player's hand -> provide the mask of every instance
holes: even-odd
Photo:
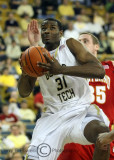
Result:
[[[38,42],[39,42],[41,37],[40,32],[38,27],[38,23],[37,20],[33,20],[28,24],[27,31],[28,39],[30,43],[31,46],[38,46]]]
[[[49,73],[54,75],[61,74],[61,71],[62,67],[59,63],[55,58],[50,59],[45,53],[44,56],[46,59],[48,63],[47,64],[45,63],[38,62],[37,64],[38,66],[47,70],[48,73],[49,71]]]
[[[97,141],[97,146],[98,144],[99,148],[104,149],[106,149],[107,144],[110,144],[112,140],[110,134],[110,132],[107,132],[99,134]]]

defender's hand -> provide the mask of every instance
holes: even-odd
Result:
[[[102,149],[105,150],[107,149],[107,144],[110,144],[112,140],[110,134],[110,132],[107,132],[99,134],[97,142],[97,146]]]
[[[38,46],[38,42],[40,41],[41,35],[40,37],[40,32],[38,27],[38,23],[37,20],[32,20],[28,25],[27,29],[28,39],[29,41],[31,46]]]
[[[59,63],[55,58],[50,59],[45,53],[44,56],[46,59],[48,63],[47,64],[45,63],[38,62],[37,64],[38,66],[47,70],[48,73],[49,71],[49,73],[54,75],[61,74],[61,71],[62,67]]]
[[[105,132],[107,133],[103,133],[99,134],[98,138],[101,145],[103,145],[110,144],[112,140],[110,134],[110,132]]]

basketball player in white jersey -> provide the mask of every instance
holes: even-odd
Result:
[[[104,78],[105,72],[100,62],[87,50],[84,47],[80,42],[71,38],[67,40],[62,37],[62,32],[63,34],[61,23],[55,19],[47,19],[42,22],[41,28],[41,32],[42,40],[45,45],[45,48],[49,51],[53,58],[53,60],[49,59],[46,55],[44,55],[49,64],[40,63],[40,61],[37,65],[48,70],[45,75],[39,78],[39,82],[44,100],[44,104],[47,109],[40,119],[37,121],[36,126],[33,132],[32,140],[30,146],[28,150],[28,160],[56,160],[58,156],[63,149],[64,144],[72,142],[78,143],[84,145],[88,144],[97,143],[97,138],[100,133],[108,132],[109,131],[108,127],[104,125],[103,119],[101,115],[98,111],[94,106],[90,105],[91,101],[91,94],[88,83],[85,78]],[[18,88],[19,92],[22,97],[27,97],[32,91],[36,81],[36,78],[31,77],[23,72],[18,83]],[[31,46],[37,46],[39,41],[40,35],[38,28],[37,21],[33,20],[28,26],[28,35]],[[109,160],[109,145],[107,145],[107,150],[102,149],[96,145],[93,160]]]

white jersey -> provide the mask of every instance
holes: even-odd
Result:
[[[63,74],[57,75],[47,74],[39,78],[39,82],[41,89],[42,94],[44,99],[44,104],[47,108],[47,112],[52,112],[54,113],[64,108],[68,108],[74,106],[78,105],[82,106],[83,104],[89,106],[89,105],[91,102],[91,93],[89,87],[89,85],[85,78],[79,78],[81,77],[62,75]],[[58,48],[52,51],[50,51],[50,54],[56,58],[61,65],[70,66],[76,66],[80,65],[74,56],[70,51],[66,43],[66,39],[65,38],[61,38],[60,44]],[[55,55],[56,53],[56,57]]]

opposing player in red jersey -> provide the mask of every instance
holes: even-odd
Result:
[[[91,90],[93,94],[93,102],[91,103],[98,105],[104,112],[107,116],[110,122],[110,128],[113,129],[114,129],[114,61],[105,61],[101,63],[104,66],[106,74],[104,78],[105,79],[89,79],[89,82]],[[83,146],[79,144],[71,143],[66,145],[65,144],[64,150],[61,154],[57,160],[92,160],[94,149],[94,145],[84,146]],[[85,47],[87,47],[90,52],[95,56],[97,57],[97,53],[99,49],[99,42],[97,38],[92,34],[87,32],[88,33],[81,33],[79,37],[79,41],[83,43]],[[110,145],[110,159],[108,160],[114,160],[114,140]],[[101,138],[103,139],[102,136]]]

